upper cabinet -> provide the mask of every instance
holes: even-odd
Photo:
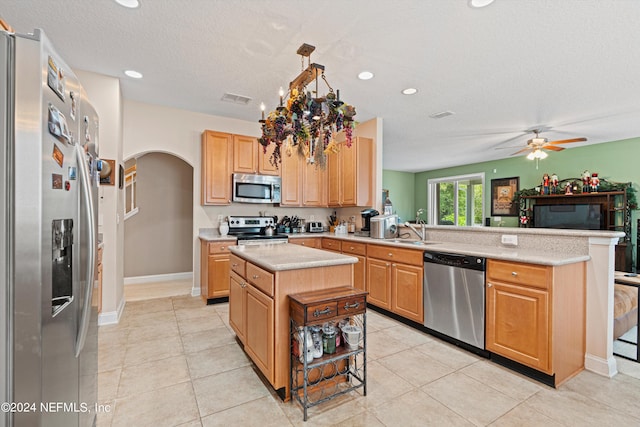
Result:
[[[281,165],[282,188],[281,192],[282,196],[281,205],[286,206],[317,207],[327,207],[327,202],[326,179],[327,171],[313,164],[308,164],[295,153],[291,156],[283,155]]]
[[[270,158],[276,145],[271,144],[266,151],[260,145],[256,137],[233,135],[233,173],[239,173],[273,175],[280,175],[279,170],[270,163]]]
[[[328,205],[332,207],[361,206],[371,206],[374,202],[375,175],[374,160],[375,151],[372,138],[357,137],[349,149],[342,142],[339,154],[328,156]]]
[[[202,153],[201,151],[202,168],[201,205],[229,205],[231,202],[231,187],[233,148],[233,135],[226,133],[215,132],[206,130],[202,135]]]

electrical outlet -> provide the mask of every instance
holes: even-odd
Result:
[[[315,221],[315,217],[314,215],[310,215],[309,218],[310,221]]]
[[[501,237],[501,241],[503,245],[516,246],[518,245],[518,236],[516,235],[502,235]]]

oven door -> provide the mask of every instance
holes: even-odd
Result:
[[[233,174],[233,202],[256,203],[280,203],[281,185],[280,177],[242,174]]]

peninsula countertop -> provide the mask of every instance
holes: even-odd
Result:
[[[229,249],[233,254],[267,270],[274,272],[279,271],[311,268],[350,264],[354,264],[358,262],[356,257],[339,254],[334,252],[317,249],[286,243],[266,243],[258,245],[246,245],[230,246]]]

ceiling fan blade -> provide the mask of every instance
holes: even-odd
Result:
[[[558,147],[551,145],[546,145],[542,147],[544,149],[554,151],[561,151],[565,149],[564,147]]]
[[[547,144],[560,144],[578,142],[587,141],[587,138],[581,137],[583,138],[577,138],[561,140],[551,141],[547,142]]]
[[[516,152],[511,154],[512,156],[515,155],[526,152],[527,151],[531,151],[533,148],[529,146],[526,147]]]

